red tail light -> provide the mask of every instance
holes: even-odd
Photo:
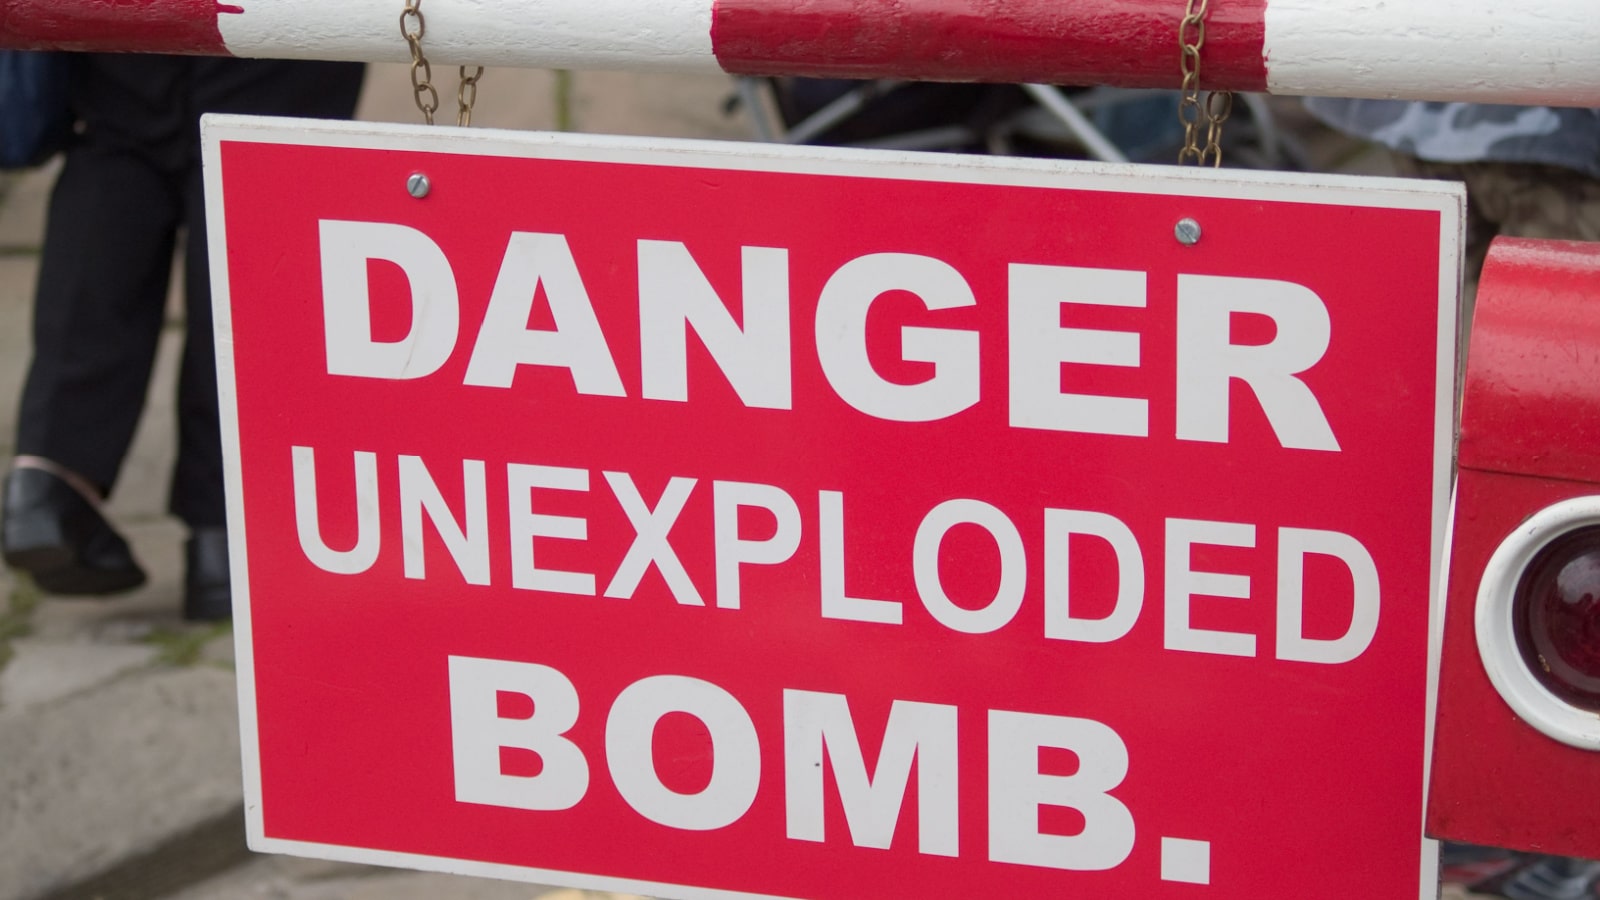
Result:
[[[1600,751],[1600,496],[1568,498],[1538,511],[1505,538],[1492,555],[1479,587],[1475,627],[1480,658],[1494,687],[1520,717],[1548,736],[1574,747]]]
[[[1600,714],[1600,527],[1590,526],[1557,537],[1538,552],[1525,571],[1513,600],[1513,620],[1518,647],[1533,676],[1556,697],[1577,708]]]

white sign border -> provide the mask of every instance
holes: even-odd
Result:
[[[1431,211],[1440,213],[1440,258],[1432,506],[1431,570],[1423,773],[1424,803],[1418,811],[1421,900],[1434,900],[1438,892],[1438,843],[1422,836],[1433,745],[1443,627],[1443,586],[1452,499],[1456,401],[1457,301],[1460,295],[1466,207],[1466,190],[1460,183],[1414,179],[1163,166],[716,141],[315,120],[212,114],[202,117],[202,153],[233,592],[234,629],[247,839],[250,850],[392,867],[695,900],[770,896],[381,850],[270,838],[265,836],[245,526],[221,156],[223,142],[256,143],[890,179]]]

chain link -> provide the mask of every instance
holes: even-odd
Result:
[[[425,20],[421,11],[421,0],[405,0],[405,6],[400,18],[400,30],[408,45],[412,61],[410,74],[416,106],[422,112],[425,124],[432,125],[440,103],[438,91],[432,83],[431,66],[423,53],[422,42],[426,29]],[[477,95],[477,85],[484,72],[483,66],[477,66],[469,76],[467,66],[460,66],[459,71],[460,82],[457,93],[458,108],[457,125],[469,126]]]
[[[1209,156],[1212,167],[1221,167],[1222,151],[1220,144],[1223,125],[1231,114],[1234,96],[1232,91],[1213,91],[1208,93],[1206,104],[1207,126],[1207,143],[1201,154],[1199,164],[1204,166]]]
[[[1205,40],[1205,21],[1209,0],[1186,0],[1186,10],[1178,29],[1182,80],[1178,116],[1184,127],[1184,143],[1179,152],[1178,165],[1192,161],[1199,165],[1220,167],[1222,158],[1220,142],[1223,124],[1231,113],[1233,98],[1232,91],[1209,91],[1203,105],[1200,99],[1200,77],[1201,53]],[[1205,146],[1200,146],[1200,125],[1203,120],[1206,125]]]
[[[477,65],[469,76],[467,66],[460,66],[459,71],[459,82],[457,95],[458,103],[458,111],[457,124],[463,127],[470,125],[473,109],[477,94],[477,85],[484,72],[484,67]]]
[[[431,66],[423,54],[422,41],[425,31],[425,21],[420,8],[421,0],[405,0],[405,8],[400,17],[401,32],[409,47],[412,60],[410,74],[416,105],[422,113],[426,124],[433,125],[434,115],[439,105],[438,93],[431,81]]]

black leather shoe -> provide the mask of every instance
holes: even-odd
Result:
[[[19,468],[6,475],[0,512],[0,550],[8,567],[29,573],[39,588],[50,593],[72,595],[102,595],[130,590],[143,584],[147,578],[124,539],[111,527],[95,506],[59,477],[41,468]]]
[[[186,545],[186,574],[183,612],[184,618],[193,621],[214,621],[231,618],[231,589],[227,530],[222,527],[200,527],[194,529]]]

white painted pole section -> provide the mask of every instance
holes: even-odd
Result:
[[[1600,107],[1600,0],[1269,0],[1265,13],[1265,42],[1269,91],[1277,94],[1410,99],[1452,99],[1461,101],[1542,105],[1560,97],[1566,105]]]
[[[422,47],[432,65],[485,65],[548,68],[721,72],[711,44],[712,0],[424,0],[420,6],[427,27]],[[237,56],[404,62],[411,58],[400,28],[402,0],[233,0],[246,11],[243,15],[218,15],[218,24],[228,51]]]

